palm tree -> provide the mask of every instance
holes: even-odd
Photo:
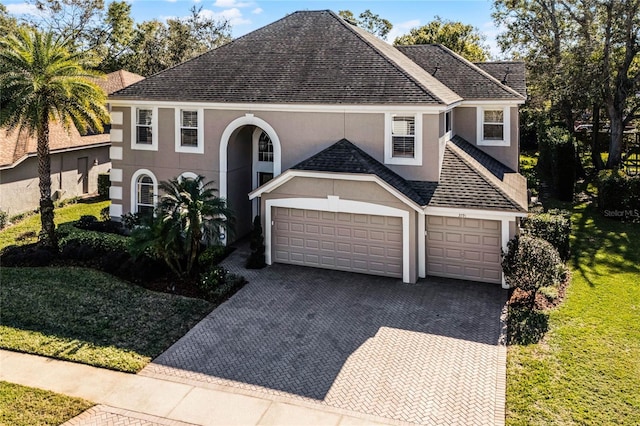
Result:
[[[87,78],[99,76],[89,69],[96,61],[85,53],[73,51],[70,45],[50,32],[43,33],[35,29],[22,27],[11,35],[0,38],[0,126],[11,131],[16,129],[37,137],[37,146],[41,223],[40,243],[46,246],[57,247],[54,220],[54,207],[51,198],[51,181],[49,147],[49,123],[55,120],[68,129],[74,124],[81,133],[90,128],[96,131],[102,131],[103,123],[108,122],[108,113],[105,107],[106,97],[105,92]]]
[[[174,273],[180,277],[190,275],[201,251],[203,245],[221,244],[223,232],[228,236],[232,232],[233,222],[233,215],[224,199],[217,197],[213,181],[205,183],[203,175],[193,179],[175,178],[161,182],[159,187],[164,192],[153,216],[146,225],[135,230],[132,234],[132,252],[137,256],[150,251],[156,256],[164,260]]]

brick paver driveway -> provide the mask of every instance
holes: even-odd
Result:
[[[500,286],[441,279],[422,280],[417,284],[409,285],[393,279],[277,264],[261,271],[238,270],[251,281],[232,298],[214,311],[179,341],[143,370],[142,374],[170,376],[174,379],[196,380],[314,401],[321,404],[414,423],[429,424],[500,424],[504,422],[505,347],[498,345],[501,331],[500,317],[507,294]],[[225,264],[231,269],[239,269],[241,254],[238,250]]]

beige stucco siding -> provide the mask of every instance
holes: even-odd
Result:
[[[506,147],[494,146],[477,146],[477,113],[475,107],[459,107],[454,109],[453,123],[454,127],[453,129],[454,133],[460,136],[480,149],[514,170],[518,171],[519,145],[519,130],[518,107],[511,107],[510,112],[511,121],[510,122],[510,135],[511,141],[510,146]]]
[[[78,159],[86,157],[88,169],[88,193],[93,193],[97,191],[97,184],[98,174],[108,172],[112,166],[109,160],[109,148],[105,146],[51,154],[51,178],[52,182],[51,189],[58,199],[62,200],[83,195],[83,188],[78,169]],[[12,216],[20,213],[38,208],[39,204],[39,183],[36,157],[30,157],[13,168],[0,171],[0,209]]]

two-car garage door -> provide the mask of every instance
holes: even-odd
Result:
[[[272,213],[273,226],[272,243],[273,262],[285,263],[401,278],[403,274],[402,231],[402,218],[396,217],[297,209],[293,208],[274,207]]]
[[[494,283],[500,283],[502,277],[500,264],[501,254],[501,225],[500,221],[438,216],[427,216],[426,224],[427,230],[426,250],[427,254],[427,274],[432,275]]]

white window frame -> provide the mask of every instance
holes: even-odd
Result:
[[[146,169],[138,169],[133,175],[131,179],[131,206],[130,208],[132,213],[138,213],[138,181],[140,177],[144,176],[148,176],[152,179],[153,183],[153,189],[154,193],[153,197],[153,201],[154,209],[157,205],[158,199],[158,181],[156,177],[150,170]]]
[[[203,154],[204,152],[204,108],[175,108],[175,152]],[[193,111],[197,112],[197,146],[183,146],[181,142],[182,117],[182,111]]]
[[[135,150],[158,151],[158,107],[148,106],[139,107],[133,106],[131,109],[131,149]],[[152,121],[151,125],[152,135],[152,144],[141,144],[137,143],[137,110],[152,110]]]
[[[450,140],[453,135],[453,110],[449,110],[444,112],[444,121],[443,125],[444,131],[444,135],[447,140]],[[449,116],[449,123],[450,127],[447,131],[447,116]]]
[[[422,121],[423,123],[422,113],[412,112],[385,113],[385,143],[384,156],[385,164],[402,165],[407,165],[422,166],[422,150],[423,142]],[[393,117],[414,117],[415,121],[414,152],[414,158],[396,157],[393,156],[393,137],[392,133],[393,129]]]
[[[511,119],[510,114],[510,106],[496,105],[488,106],[477,107],[477,145],[482,146],[510,146],[511,133],[510,124]],[[501,110],[503,113],[503,139],[499,140],[488,139],[484,139],[484,111]]]

